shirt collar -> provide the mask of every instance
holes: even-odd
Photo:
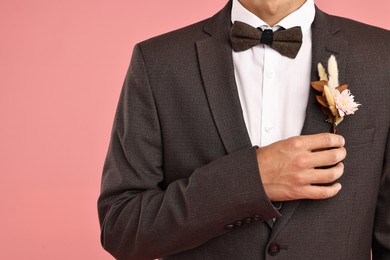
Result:
[[[311,25],[314,20],[315,14],[315,9],[314,0],[307,0],[301,7],[292,13],[287,16],[274,26],[271,29],[276,30],[282,27],[288,29],[295,26],[300,26],[303,32],[311,28]],[[271,28],[268,24],[245,8],[238,0],[233,0],[231,16],[232,23],[237,20],[248,24],[256,28],[261,27],[262,29]]]

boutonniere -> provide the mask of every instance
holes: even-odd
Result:
[[[339,85],[339,75],[337,63],[336,58],[332,55],[328,61],[328,75],[326,72],[324,67],[320,62],[318,65],[318,70],[320,81],[311,82],[311,86],[316,90],[322,93],[322,95],[316,95],[317,100],[321,106],[323,113],[328,116],[327,122],[331,123],[333,127],[333,133],[337,134],[337,126],[343,121],[344,117],[348,115],[353,114],[357,111],[360,104],[354,101],[354,96],[350,92],[348,88],[348,84]]]

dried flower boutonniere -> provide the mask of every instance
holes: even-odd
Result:
[[[362,105],[354,101],[354,97],[348,89],[348,84],[339,85],[338,72],[338,68],[336,58],[332,55],[328,61],[328,74],[326,73],[324,67],[320,62],[318,65],[318,69],[320,81],[311,82],[311,86],[316,90],[322,93],[322,95],[316,95],[317,101],[320,103],[323,113],[328,116],[327,122],[332,123],[333,127],[333,133],[337,134],[337,127],[343,120],[346,115],[354,114],[354,112],[358,110],[358,106]]]

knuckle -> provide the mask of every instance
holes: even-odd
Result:
[[[333,146],[333,136],[329,133],[325,133],[323,137],[323,140],[326,146],[331,147]]]
[[[344,149],[333,149],[335,150],[331,150],[331,158],[330,158],[333,163],[335,163],[339,162],[345,158],[345,151],[342,150]]]
[[[339,148],[341,149],[342,157],[342,159],[345,159],[347,154],[347,152],[345,148],[343,147]]]
[[[333,196],[333,191],[329,188],[323,188],[325,189],[321,189],[321,192],[320,190],[319,195],[320,199],[325,199]]]
[[[344,163],[340,162],[339,164],[340,172],[343,173],[344,171],[344,166],[345,168]]]
[[[329,172],[326,177],[326,180],[325,181],[329,183],[333,181],[337,178],[337,175],[335,171],[333,170],[329,171]]]
[[[338,162],[338,160],[339,156],[337,151],[335,150],[330,150],[329,153],[329,162],[333,164],[337,162]]]
[[[346,149],[343,147],[336,150],[338,150],[337,154],[338,156],[338,161],[341,161],[345,159],[346,155]]]
[[[345,138],[343,136],[339,136],[339,140],[340,146],[344,146],[345,144]]]
[[[294,177],[294,182],[300,184],[305,184],[305,180],[306,180],[305,176],[301,173],[297,173],[299,174],[295,174]]]
[[[301,198],[304,197],[302,193],[302,189],[298,186],[293,186],[295,187],[292,187],[290,194],[291,197],[295,199]]]
[[[298,156],[295,158],[295,162],[294,163],[297,168],[305,168],[306,164],[307,164],[306,159],[304,156]]]
[[[298,150],[302,148],[302,140],[301,142],[300,138],[292,138],[291,140],[290,138],[290,142],[289,145],[290,149],[294,150]]]
[[[305,189],[301,189],[302,194],[302,198],[307,199],[318,199],[319,196],[318,195],[313,189],[312,186],[310,186]]]
[[[336,180],[341,177],[342,173],[342,170],[340,168],[334,167],[334,169],[333,167],[329,173],[327,182],[332,182]]]
[[[337,173],[339,177],[340,176],[344,173],[344,165],[343,163],[339,163],[337,168],[336,166],[335,169]]]

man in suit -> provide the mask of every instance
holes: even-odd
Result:
[[[146,41],[136,45],[120,98],[115,118],[110,145],[103,171],[101,194],[98,203],[102,243],[105,249],[118,259],[151,259],[161,257],[165,259],[370,259],[371,247],[374,259],[390,259],[390,145],[389,132],[390,120],[389,31],[326,14],[315,7],[313,0],[256,0],[231,0],[220,12],[210,18],[193,25]],[[316,100],[310,81],[318,80],[317,62],[325,64],[332,54],[338,60],[340,83],[348,83],[356,99],[362,105],[356,113],[346,118],[338,127],[339,134],[330,134],[331,127]],[[230,37],[232,25],[237,20],[273,35],[277,31],[299,26],[303,43],[295,57],[286,57],[262,41],[246,50],[234,51]]]

